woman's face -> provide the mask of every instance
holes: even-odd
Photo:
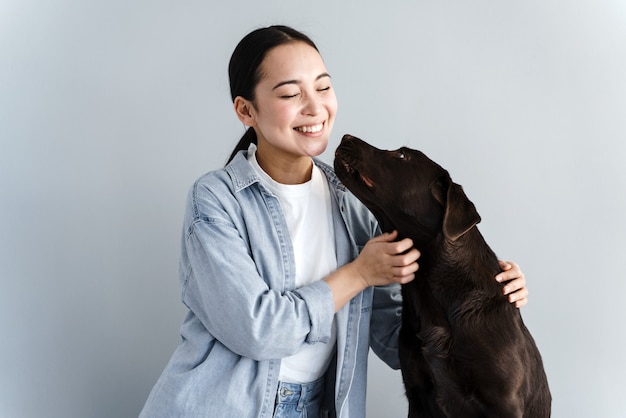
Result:
[[[303,42],[298,41],[279,46],[269,51],[260,67],[261,78],[255,89],[255,99],[251,105],[252,124],[257,134],[259,154],[263,154],[263,159],[267,161],[269,156],[273,159],[293,160],[320,155],[326,149],[337,109],[337,101],[327,70],[319,53],[312,47]]]

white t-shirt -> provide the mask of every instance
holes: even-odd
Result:
[[[251,145],[248,152],[248,160],[265,185],[278,197],[286,219],[294,250],[296,274],[295,273],[296,288],[310,284],[323,278],[337,268],[330,192],[328,183],[325,176],[318,167],[313,164],[312,179],[304,184],[288,185],[277,183],[260,167],[256,159],[256,147]],[[306,383],[314,381],[323,376],[334,354],[336,338],[336,326],[333,322],[331,339],[327,344],[321,343],[307,345],[299,352],[292,356],[282,359],[279,380],[292,383]]]

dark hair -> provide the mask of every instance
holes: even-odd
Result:
[[[248,100],[254,102],[254,91],[262,76],[260,67],[265,57],[270,50],[281,45],[296,41],[304,42],[317,50],[318,49],[312,40],[304,34],[287,26],[276,25],[254,30],[245,36],[236,47],[230,59],[228,70],[231,96],[233,102],[238,95]],[[257,143],[256,131],[250,126],[244,134],[232,152],[228,160],[229,163],[240,150],[247,150],[251,143]]]

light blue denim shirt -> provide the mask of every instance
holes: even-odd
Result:
[[[246,159],[246,153],[242,151],[225,168],[203,175],[190,189],[184,222],[180,266],[180,280],[183,302],[189,309],[181,328],[181,341],[149,396],[140,417],[270,418],[273,414],[281,358],[292,355],[306,344],[324,343],[328,341],[334,316],[334,303],[330,288],[323,280],[295,290],[294,255],[286,223],[278,199],[264,187]],[[401,298],[399,285],[363,290],[337,313],[337,359],[326,374],[335,409],[330,416],[361,418],[365,416],[367,361],[369,346],[391,367],[398,369],[397,341],[401,315]],[[330,183],[338,267],[352,261],[368,240],[380,232],[375,218],[339,181],[330,167],[316,160]]]

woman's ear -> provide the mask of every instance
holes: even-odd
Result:
[[[234,101],[234,108],[237,116],[243,124],[250,127],[254,126],[255,122],[254,117],[254,107],[252,103],[248,100],[240,96],[237,96]]]

